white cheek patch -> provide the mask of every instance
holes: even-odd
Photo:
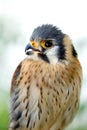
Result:
[[[46,54],[50,62],[50,63],[54,64],[58,62],[57,51],[58,53],[58,46],[54,46],[54,47],[46,51]]]

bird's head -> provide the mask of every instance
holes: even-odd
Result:
[[[72,60],[72,59],[77,57],[77,54],[75,50],[69,37],[56,27],[52,25],[48,24],[44,25],[43,25],[36,28],[33,32],[31,36],[29,44],[26,46],[25,51],[27,55],[35,55],[39,58],[38,59],[44,60],[45,62],[52,63],[56,63],[60,61]]]

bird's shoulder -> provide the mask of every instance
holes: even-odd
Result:
[[[34,77],[32,76],[37,77],[35,76],[41,74],[44,70],[45,69],[46,70],[48,68],[45,68],[47,65],[48,64],[42,61],[38,61],[26,58],[23,60],[22,60],[16,68],[13,74],[11,82],[11,86],[10,93],[12,93],[17,86],[18,88],[21,84],[25,83],[23,84],[26,85],[26,82],[31,80],[31,77]]]
[[[14,89],[14,86],[17,86],[18,82],[16,81],[18,81],[18,77],[21,75],[23,75],[23,71],[26,71],[29,69],[29,66],[31,62],[31,60],[25,59],[21,61],[16,68],[13,74],[11,81],[11,87],[10,92],[11,94]],[[23,77],[20,77],[20,81],[22,78]],[[24,73],[26,74],[28,72]]]

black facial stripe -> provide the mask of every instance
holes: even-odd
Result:
[[[65,35],[66,34],[62,34],[62,35],[59,41],[58,42],[58,47],[59,47],[57,55],[59,60],[65,60],[66,59],[65,56],[65,51],[66,53],[65,47],[63,43],[63,39]]]
[[[59,47],[57,55],[59,60],[64,60],[65,58],[65,48],[63,43],[59,45]]]
[[[39,57],[45,61],[49,63],[50,63],[48,57],[44,54],[38,54]]]
[[[47,50],[45,48],[41,48],[41,50],[43,53]]]
[[[66,59],[65,58],[65,48],[63,43],[61,44],[60,44],[58,52],[58,58],[62,60]]]

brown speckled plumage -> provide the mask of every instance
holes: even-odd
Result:
[[[12,80],[11,93],[11,104],[10,121],[9,130],[64,130],[67,125],[72,121],[78,109],[79,103],[81,85],[82,77],[82,70],[79,62],[77,58],[77,57],[72,56],[71,52],[72,51],[67,49],[72,49],[71,44],[69,37],[65,36],[64,35],[63,42],[64,46],[65,44],[66,52],[67,52],[65,56],[66,58],[64,60],[60,60],[56,63],[49,63],[40,58],[35,59],[32,55],[22,61],[19,65],[14,73]],[[36,52],[34,53],[35,57],[37,56]]]

